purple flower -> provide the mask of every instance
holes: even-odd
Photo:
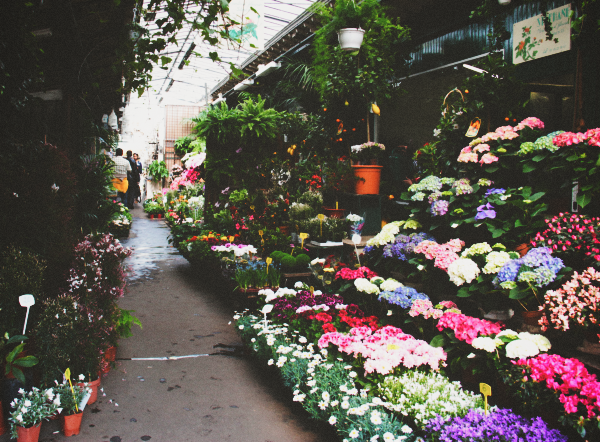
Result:
[[[503,194],[506,192],[505,189],[499,188],[491,188],[485,193],[484,197],[486,198],[494,194]]]
[[[229,193],[229,189],[231,188],[228,187],[226,188],[225,189],[220,192],[225,195]]]
[[[440,216],[445,215],[448,211],[449,202],[445,200],[438,200],[434,202],[433,202],[430,209],[432,216]]]
[[[487,218],[492,218],[492,219],[496,217],[496,211],[495,211],[493,206],[489,203],[487,203],[487,204],[479,206],[477,209],[478,212],[475,217],[476,220],[479,220]]]
[[[242,152],[242,147],[239,147],[236,151],[237,155],[238,154]]]

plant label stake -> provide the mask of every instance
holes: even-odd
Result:
[[[66,379],[68,380],[75,404],[77,414],[78,412],[79,414],[79,408],[77,403],[72,383],[70,377],[71,371],[70,373],[70,368],[67,368],[64,374]]]
[[[266,304],[261,310],[264,316],[264,328],[265,330],[268,328],[267,317],[267,313],[270,313],[273,309],[273,305],[271,304]]]
[[[323,236],[323,223],[325,216],[324,214],[318,214],[317,217],[319,219],[320,223],[320,233],[321,239]]]
[[[230,243],[233,243],[235,239],[235,237],[233,236],[229,236],[229,239]]]
[[[306,233],[300,233],[299,236],[301,239],[301,249],[303,249],[303,246],[304,240],[308,238],[308,234]]]
[[[266,260],[267,267],[266,272],[268,276],[269,266],[272,262],[272,258],[271,257],[267,257]]]
[[[31,305],[32,307],[35,303],[35,300],[32,294],[26,294],[19,297],[19,302],[22,307],[26,307],[27,309],[26,316],[23,329],[23,333],[21,334],[25,335],[26,327],[28,320],[28,316]]]
[[[261,237],[261,244],[264,244],[263,234],[264,234],[263,230],[259,230],[258,232]]]
[[[315,298],[314,297],[314,287],[312,286],[310,286],[310,289],[311,297]]]
[[[491,388],[489,385],[484,383],[480,383],[480,392],[484,395],[485,407],[485,414],[487,417],[488,413],[488,396],[491,396],[492,393]]]

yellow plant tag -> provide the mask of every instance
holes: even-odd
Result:
[[[318,214],[317,217],[321,222],[325,219],[325,215],[323,214]]]
[[[309,235],[306,233],[299,233],[299,237],[301,238],[301,249],[304,249],[303,244],[305,240],[306,239],[307,239]]]
[[[255,210],[255,206],[253,205],[251,205],[250,208],[253,212]]]
[[[480,383],[480,392],[484,395],[485,407],[485,414],[487,417],[488,413],[488,396],[492,396],[491,386],[487,384],[483,383]]]
[[[267,267],[266,272],[268,275],[269,270],[269,266],[272,262],[272,258],[271,257],[267,257],[265,261],[266,261]]]
[[[76,399],[72,383],[70,377],[71,373],[70,368],[67,368],[65,372],[65,378],[68,380],[73,397],[75,404],[77,414],[79,412],[78,405],[76,401]]]
[[[258,232],[261,237],[263,236],[264,232],[263,230],[259,230]]]
[[[234,242],[235,238],[234,236],[229,236],[229,239],[230,243]]]
[[[314,297],[314,287],[312,286],[310,286],[310,292],[312,297]]]

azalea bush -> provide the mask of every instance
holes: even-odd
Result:
[[[591,267],[581,273],[575,272],[570,280],[566,282],[558,290],[549,290],[545,293],[543,309],[548,313],[540,321],[544,331],[551,327],[564,331],[574,328],[597,328],[600,320],[600,273]]]

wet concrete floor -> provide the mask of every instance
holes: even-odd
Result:
[[[169,230],[162,220],[148,220],[138,204],[133,212],[134,221],[129,238],[122,239],[123,244],[134,249],[134,254],[126,261],[130,268],[127,293],[120,301],[120,307],[130,310],[143,322],[143,330],[135,325],[132,338],[121,340],[117,354],[117,367],[102,377],[102,389],[98,401],[85,409],[80,435],[67,438],[61,435],[59,421],[43,422],[40,441],[45,442],[69,440],[111,442],[147,441],[266,442],[332,442],[338,439],[330,426],[310,419],[300,405],[291,401],[291,393],[283,387],[274,373],[241,352],[241,342],[231,322],[234,308],[228,304],[226,294],[218,287],[208,287],[201,269],[193,268],[167,241]],[[6,434],[0,437],[0,442],[9,441]]]

